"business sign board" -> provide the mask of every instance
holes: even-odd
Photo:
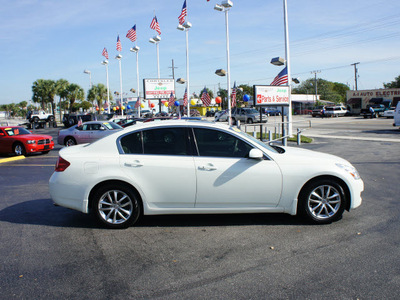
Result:
[[[144,92],[144,98],[147,99],[169,99],[171,94],[171,92],[175,95],[174,79],[145,79],[143,80]]]
[[[254,85],[254,97],[256,106],[289,106],[289,86],[276,86],[258,85]]]

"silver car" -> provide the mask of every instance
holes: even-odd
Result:
[[[103,137],[123,129],[121,126],[113,122],[97,121],[89,121],[91,122],[86,122],[81,125],[76,125],[71,127],[67,129],[60,130],[58,134],[58,144],[68,146],[66,147],[78,144],[89,143],[93,142]]]

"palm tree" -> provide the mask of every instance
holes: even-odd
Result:
[[[68,99],[70,103],[69,112],[73,111],[72,110],[72,108],[76,100],[81,100],[81,102],[84,98],[84,92],[83,88],[76,84],[72,83],[67,87],[67,90],[66,99]]]
[[[50,80],[38,79],[33,83],[32,90],[33,93],[32,100],[37,103],[41,103],[41,106],[44,111],[47,103],[50,103],[52,108],[52,112],[54,115],[54,108],[55,110],[54,102],[54,98],[56,94],[56,84],[54,80]]]
[[[67,90],[69,83],[67,80],[63,79],[60,79],[56,81],[56,95],[59,96],[60,100],[59,104],[60,114],[60,120],[61,118],[61,104],[63,100],[65,100],[68,93]]]

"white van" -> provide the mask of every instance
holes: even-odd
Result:
[[[394,117],[394,121],[393,126],[400,126],[400,100],[397,104],[396,109],[395,107]]]

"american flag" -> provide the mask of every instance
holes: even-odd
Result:
[[[117,38],[116,50],[120,52],[122,51],[122,47],[121,42],[119,36],[119,34]]]
[[[102,56],[103,56],[107,59],[109,59],[108,53],[106,48],[104,48],[102,52]]]
[[[150,28],[157,31],[158,34],[161,35],[161,32],[159,24],[157,20],[157,18],[155,15],[150,25]]]
[[[236,81],[235,81],[231,96],[232,98],[231,103],[231,107],[235,107],[236,105],[236,96],[237,94]]]
[[[168,102],[168,106],[170,107],[174,105],[174,101],[175,99],[172,91]]]
[[[185,108],[188,104],[188,100],[187,89],[186,87],[183,99],[183,106],[185,106]]]
[[[201,99],[203,103],[205,106],[209,106],[211,104],[211,100],[206,88],[205,87],[202,93]]]
[[[136,23],[127,33],[126,37],[132,41],[133,42],[135,42],[137,38],[136,31]]]
[[[274,79],[271,83],[270,85],[277,86],[281,85],[286,84],[288,83],[288,79],[287,68],[286,66]]]
[[[181,23],[181,25],[185,23],[185,19],[187,15],[186,0],[185,0],[183,4],[182,10],[180,16],[178,17],[179,23],[180,25]]]
[[[135,107],[136,109],[140,107],[141,104],[140,99],[138,96],[136,103],[135,102]]]

